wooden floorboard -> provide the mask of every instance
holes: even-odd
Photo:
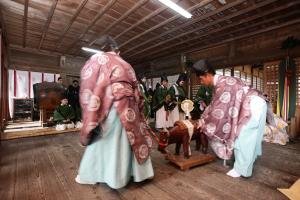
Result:
[[[76,176],[81,158],[84,152],[84,147],[80,146],[77,133],[67,133],[65,134],[17,139],[2,142],[0,149],[0,200],[28,200],[43,199],[64,200],[101,199],[106,200],[123,199],[130,200],[134,199],[143,200],[162,199],[167,200],[176,199],[180,200],[195,199],[214,199],[219,200],[223,199],[236,200],[242,199],[283,200],[288,199],[276,189],[279,188],[289,188],[300,176],[300,141],[285,146],[263,143],[263,155],[256,161],[252,178],[240,178],[234,179],[225,174],[230,168],[224,167],[222,161],[218,159],[214,162],[201,166],[192,168],[186,171],[182,171],[170,163],[154,148],[151,155],[155,176],[152,180],[148,180],[141,183],[130,182],[126,187],[118,190],[113,190],[103,183],[95,185],[82,185],[78,184],[73,180]],[[169,150],[172,151],[174,146],[170,146]],[[233,161],[229,161],[229,165],[232,165]]]

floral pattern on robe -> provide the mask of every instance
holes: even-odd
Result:
[[[107,53],[100,53],[96,54],[89,59],[83,67],[81,71],[80,100],[82,111],[83,126],[80,133],[80,140],[83,145],[88,145],[92,137],[92,131],[96,126],[101,125],[108,115],[111,107],[113,104],[115,105],[122,124],[126,130],[127,136],[137,160],[140,164],[148,159],[152,144],[152,140],[148,131],[147,132],[145,121],[143,115],[143,99],[138,89],[136,76],[132,67],[118,55],[113,52],[109,52]]]
[[[214,150],[218,157],[225,159],[230,159],[232,155],[234,143],[235,140],[238,136],[242,127],[248,122],[251,117],[250,104],[251,96],[255,95],[259,96],[263,98],[263,94],[258,91],[250,88],[241,80],[237,78],[233,77],[223,76],[219,76],[216,84],[214,87],[213,98],[211,103],[206,109],[202,115],[201,118],[204,122],[200,130],[205,133],[212,141],[211,143]]]

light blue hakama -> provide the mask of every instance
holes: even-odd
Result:
[[[257,157],[258,156],[262,155],[262,143],[264,131],[266,120],[266,116],[267,106],[265,101],[261,98],[257,96],[252,96],[250,104],[251,113],[251,117],[248,123],[242,128],[239,137],[235,140],[234,149],[235,161],[234,165],[234,169],[241,175],[245,177],[248,177],[252,175],[253,165]]]
[[[137,161],[129,143],[125,129],[120,121],[119,117],[113,105],[107,118],[102,126],[103,130],[101,132],[86,149],[80,164],[79,171],[79,177],[83,182],[106,183],[112,188],[116,189],[124,187],[130,180],[132,175],[135,182],[139,182],[154,176],[153,168],[150,157],[147,161],[140,165]]]

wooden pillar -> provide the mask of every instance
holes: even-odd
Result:
[[[190,100],[191,98],[191,81],[190,72],[186,69],[186,65],[187,57],[185,54],[181,54],[180,63],[181,70],[179,71],[186,73],[187,75],[187,79],[185,85],[185,91],[187,91],[187,96]]]

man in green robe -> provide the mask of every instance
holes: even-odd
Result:
[[[62,101],[61,99],[61,104],[55,109],[54,114],[54,121],[58,124],[66,124],[71,123],[74,119],[75,121],[75,113],[71,105],[68,104],[68,99],[65,97],[63,97]]]
[[[181,102],[186,99],[186,95],[183,86],[185,82],[187,77],[185,73],[181,73],[178,78],[178,79],[175,84],[174,84],[169,88],[168,93],[170,97],[173,104],[174,105],[169,107],[170,113],[170,119],[172,120],[172,124],[179,120],[184,120],[184,113],[181,108]]]
[[[167,104],[170,100],[170,98],[168,95],[168,88],[167,90],[168,81],[167,77],[164,75],[162,76],[161,77],[161,81],[160,85],[157,85],[157,87],[154,93],[153,100],[153,109],[155,112],[155,119],[156,117],[155,124],[155,128],[167,128],[172,126],[172,125],[169,119],[169,113],[167,109]]]
[[[143,75],[142,74],[139,78],[139,85],[138,83],[139,90],[144,99],[144,106],[143,110],[144,116],[146,120],[150,118],[151,112],[151,106],[150,108],[151,102],[151,98],[152,98],[149,94],[146,87],[146,77]]]
[[[200,114],[202,114],[207,106],[210,104],[212,98],[213,88],[212,86],[207,86],[201,85],[198,90],[196,96],[195,100],[194,101],[197,106],[198,109],[199,107]]]

